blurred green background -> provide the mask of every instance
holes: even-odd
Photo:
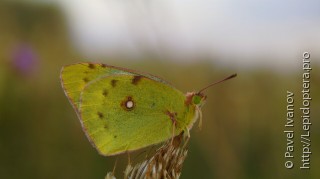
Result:
[[[301,62],[303,49],[300,50],[292,61],[300,66],[287,70],[285,65],[282,70],[261,66],[241,67],[232,63],[225,64],[215,63],[215,58],[200,54],[197,60],[184,61],[165,57],[148,50],[138,59],[120,55],[94,57],[81,52],[73,41],[65,15],[59,6],[53,3],[45,3],[0,1],[0,178],[104,178],[107,172],[112,170],[116,157],[101,157],[86,139],[75,113],[64,94],[60,84],[59,74],[61,67],[67,64],[84,61],[93,61],[143,71],[162,77],[184,92],[197,90],[232,73],[239,73],[237,78],[216,86],[207,91],[208,100],[203,109],[203,129],[194,128],[191,132],[189,153],[183,167],[182,178],[320,178],[320,147],[319,104],[320,90],[319,56],[314,56],[311,51],[312,71],[311,84],[312,106],[311,118],[312,124],[311,129],[312,153],[310,170],[300,170],[301,158],[301,145],[300,141],[301,127],[299,107],[301,103],[302,77]],[[286,137],[283,131],[286,120],[286,90],[295,92],[295,148],[294,169],[289,170],[284,167],[285,157]],[[127,161],[127,155],[120,156],[116,176],[121,176]],[[261,54],[257,60],[266,61],[270,60],[269,54]],[[238,56],[239,59],[247,57]]]

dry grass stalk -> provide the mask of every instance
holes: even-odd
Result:
[[[177,179],[180,177],[183,163],[186,157],[188,152],[187,147],[188,140],[185,140],[183,134],[180,134],[173,139],[173,141],[169,140],[163,146],[158,149],[154,155],[146,159],[140,163],[137,163],[134,167],[129,163],[124,173],[124,178],[127,179]],[[109,172],[105,178],[106,179],[116,179],[112,172]]]

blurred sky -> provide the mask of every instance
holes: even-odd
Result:
[[[239,1],[235,0],[119,0],[52,0],[52,2],[58,2],[66,16],[72,38],[77,49],[89,57],[100,56],[128,56],[132,58],[139,58],[147,51],[165,57],[193,60],[202,57],[212,58],[221,63],[227,65],[232,63],[242,66],[263,65],[293,67],[299,66],[303,51],[309,51],[313,57],[320,56],[320,12],[320,1],[316,0],[301,1],[297,0],[262,0],[258,1],[250,0]]]

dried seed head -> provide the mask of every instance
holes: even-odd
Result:
[[[145,159],[144,161],[133,166],[129,164],[124,172],[124,178],[154,179],[162,178],[173,179],[177,179],[180,177],[183,163],[187,155],[188,150],[187,149],[188,138],[185,140],[182,132],[181,134],[175,137],[173,141],[169,140],[162,146],[158,149],[154,155],[150,157]],[[112,172],[109,172],[105,179],[115,179]]]

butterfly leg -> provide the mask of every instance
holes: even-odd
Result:
[[[186,135],[185,133],[186,138],[190,138],[190,132],[188,127],[186,127],[185,132],[186,130]]]
[[[197,111],[199,115],[199,122],[198,126],[201,131],[202,128],[202,113],[201,109],[197,106],[196,107]]]
[[[131,159],[130,154],[131,153],[127,152],[128,158],[128,165],[131,165]]]
[[[172,129],[173,128],[172,132],[171,145],[172,145],[174,140],[175,134],[175,133],[176,119],[175,121],[174,119],[173,125]]]
[[[190,137],[190,133],[188,128],[185,130],[187,130],[187,134],[184,138],[185,142],[184,140],[184,144],[182,148],[186,148],[187,143],[188,144]]]
[[[175,112],[166,111],[166,113],[170,118],[172,122],[173,125],[172,134],[171,144],[173,144],[173,142],[175,135],[176,121],[177,123],[176,117],[177,113]]]
[[[118,160],[118,157],[117,156],[114,166],[112,173],[114,177],[115,173],[115,172]]]

